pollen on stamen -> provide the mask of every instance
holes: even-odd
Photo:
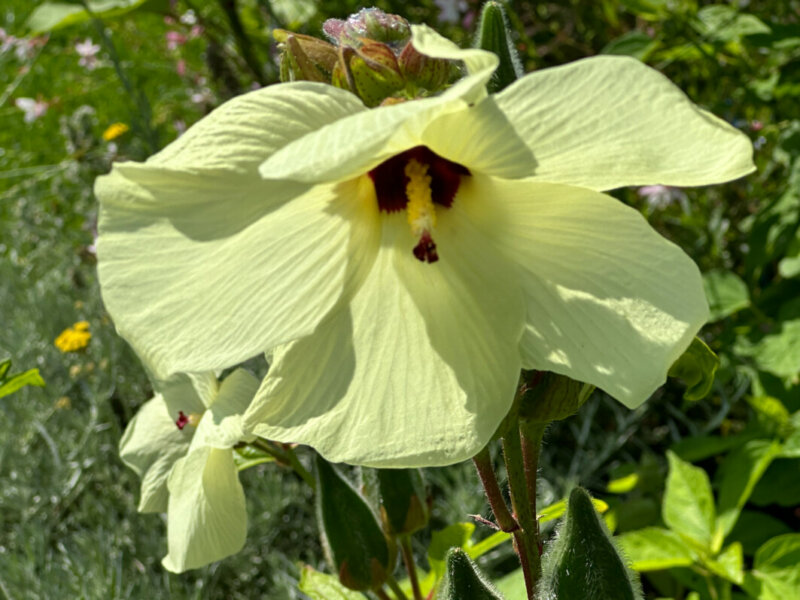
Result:
[[[437,222],[431,187],[432,178],[428,173],[428,165],[411,158],[406,165],[404,171],[408,181],[406,188],[406,194],[408,201],[406,208],[407,212],[407,219],[413,235],[419,238],[419,243],[414,247],[413,252],[416,258],[424,262],[432,263],[438,261],[438,254],[431,233]]]

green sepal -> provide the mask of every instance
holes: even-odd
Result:
[[[562,420],[576,413],[581,406],[588,400],[594,390],[594,386],[573,380],[565,376],[547,372],[524,372],[519,404],[519,419],[544,424],[558,420]]]
[[[566,516],[555,540],[544,557],[542,578],[539,596],[541,600],[610,600],[641,600],[642,596],[635,574],[628,568],[612,540],[607,528],[595,510],[590,496],[585,490],[576,487],[570,494]]]
[[[499,58],[499,65],[493,76],[487,85],[488,93],[498,93],[524,75],[518,55],[511,38],[506,11],[501,2],[489,1],[484,4],[474,47],[494,52]]]
[[[709,394],[713,385],[715,375],[720,363],[718,356],[699,338],[695,337],[687,349],[669,369],[668,375],[683,381],[687,387],[683,396],[685,400],[694,401],[702,399]]]
[[[414,533],[427,525],[430,515],[430,509],[421,469],[375,469],[368,472],[370,477],[374,479],[374,485],[378,498],[381,516],[386,532],[392,536],[396,536]]]
[[[377,518],[365,500],[334,466],[317,455],[316,461],[317,517],[323,545],[328,559],[342,584],[349,589],[364,591],[377,589],[385,582],[395,558],[394,549],[384,534]]]
[[[444,600],[502,600],[502,597],[485,578],[464,550],[457,548],[453,548],[448,553],[446,559],[446,574],[439,596]]]

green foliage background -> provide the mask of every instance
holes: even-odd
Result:
[[[306,2],[239,0],[233,22],[224,2],[149,1],[129,12],[104,14],[103,25],[78,19],[20,52],[0,41],[0,233],[0,362],[11,357],[16,371],[38,368],[48,386],[25,389],[0,401],[0,595],[9,598],[251,598],[298,598],[299,560],[324,569],[308,490],[292,474],[268,464],[243,472],[251,522],[246,550],[224,562],[180,576],[166,573],[158,563],[165,550],[164,523],[156,516],[135,513],[139,481],[118,460],[116,446],[127,421],[150,394],[148,383],[134,355],[117,336],[102,306],[94,268],[93,239],[96,211],[91,182],[117,159],[142,160],[226,98],[277,79],[270,30],[281,26],[317,35],[325,17],[345,17],[362,6],[353,0]],[[565,0],[558,2],[510,2],[515,40],[526,70],[545,68],[603,52],[636,56],[669,76],[696,102],[739,127],[753,138],[758,173],[725,186],[645,196],[633,188],[615,194],[640,210],[661,233],[687,250],[704,272],[714,320],[701,333],[722,361],[711,395],[698,403],[683,400],[680,384],[669,383],[641,408],[631,412],[598,393],[575,417],[550,428],[542,461],[542,506],[559,498],[577,481],[612,504],[607,522],[619,533],[671,527],[669,509],[662,512],[668,450],[703,469],[719,509],[738,485],[731,473],[747,473],[749,488],[725,543],[741,544],[745,569],[758,562],[757,550],[772,539],[800,529],[800,378],[800,1],[780,0],[716,3],[687,0]],[[486,511],[471,464],[427,471],[435,502],[430,530],[415,537],[415,550],[424,558],[431,531]],[[648,571],[643,584],[648,597],[705,598],[732,590],[735,597],[774,597],[712,571],[705,582],[691,561]],[[478,0],[451,3],[459,8],[457,22],[443,22],[436,2],[382,0],[376,6],[434,26],[462,45],[469,44]],[[122,83],[105,46],[96,70],[79,66],[75,44],[88,38],[99,44],[103,33],[112,41],[127,84]],[[62,329],[81,319],[90,321],[93,339],[85,352],[62,355],[52,344]],[[5,0],[0,8],[0,25],[8,35],[26,36],[28,19],[38,3]],[[497,578],[516,567],[508,543],[484,556],[480,566]],[[14,102],[20,97],[46,101],[47,113],[28,124]],[[754,467],[754,442],[780,445],[783,451]],[[116,121],[131,125],[131,131],[108,143],[101,134]],[[192,8],[204,30],[199,33],[178,19]],[[168,49],[169,30],[187,37],[185,43]]]

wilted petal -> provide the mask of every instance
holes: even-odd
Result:
[[[747,137],[720,119],[694,105],[685,94],[660,73],[631,58],[602,56],[582,60],[563,66],[530,73],[487,101],[497,104],[532,150],[535,163],[529,171],[516,173],[516,177],[532,175],[541,180],[605,190],[626,186],[656,184],[683,186],[707,185],[736,179],[753,171],[751,143]]]
[[[418,261],[410,252],[415,243],[401,214],[386,216],[382,248],[371,273],[348,307],[321,325],[314,334],[276,351],[271,369],[245,418],[258,434],[271,439],[310,444],[330,460],[377,466],[397,467],[443,465],[470,458],[489,440],[512,403],[520,365],[517,346],[522,330],[524,310],[514,266],[499,256],[490,242],[460,207],[468,201],[458,196],[451,209],[443,210],[435,234],[440,260],[432,265]]]
[[[527,328],[521,344],[524,368],[557,372],[601,388],[631,408],[640,405],[666,378],[667,370],[681,354],[707,318],[708,311],[698,268],[682,250],[656,233],[639,213],[609,196],[583,188],[526,181],[472,177],[463,191],[485,199],[494,209],[485,211],[484,226],[507,232],[498,238],[507,256],[521,267],[527,302]]]
[[[177,462],[168,480],[169,494],[168,521],[168,554],[162,561],[163,566],[170,571],[179,572],[200,567],[240,551],[244,545],[246,537],[247,519],[244,493],[238,475],[231,450],[225,450],[206,447],[194,450]]]

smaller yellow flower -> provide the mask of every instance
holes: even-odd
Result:
[[[89,324],[86,320],[75,323],[72,327],[66,329],[55,339],[54,344],[62,353],[77,351],[87,347],[92,336],[89,330]]]
[[[120,122],[118,122],[111,125],[103,132],[102,136],[105,141],[110,141],[115,139],[119,137],[129,131],[129,126]]]

